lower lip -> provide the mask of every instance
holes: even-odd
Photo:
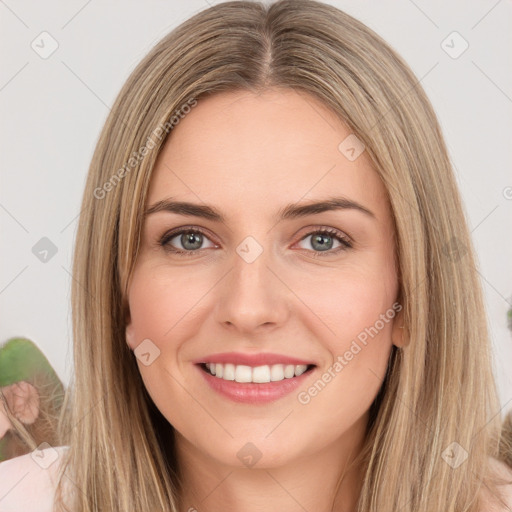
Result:
[[[260,404],[267,403],[275,401],[289,394],[298,388],[311,374],[315,369],[315,367],[299,376],[278,381],[266,383],[239,383],[235,381],[230,381],[214,376],[202,369],[200,365],[196,365],[199,371],[203,376],[209,386],[215,391],[227,398],[239,403]]]

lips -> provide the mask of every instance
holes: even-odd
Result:
[[[251,354],[230,352],[231,353],[222,353],[214,354],[193,362],[197,364],[204,363],[219,363],[224,364],[229,363],[235,365],[242,365],[254,367],[266,365],[274,365],[278,364],[289,365],[314,365],[314,362],[297,358],[284,355],[268,353]]]
[[[270,402],[279,399],[296,389],[312,372],[316,365],[310,361],[283,355],[266,353],[254,354],[232,353],[222,353],[213,355],[194,361],[210,388],[224,396],[238,402],[253,403],[253,404]]]

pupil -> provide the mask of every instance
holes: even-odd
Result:
[[[190,249],[191,250],[200,248],[202,242],[201,235],[197,233],[191,233],[187,234],[183,234],[181,238],[181,242],[184,248],[186,249]]]
[[[323,234],[318,234],[314,236],[313,235],[312,243],[313,247],[318,249],[322,251],[328,250],[332,248],[332,244],[333,240],[331,236]],[[325,239],[330,239],[330,244],[329,242],[325,243]],[[315,243],[319,243],[319,247],[315,247]]]

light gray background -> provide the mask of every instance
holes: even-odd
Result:
[[[86,1],[30,1],[0,0],[0,83],[1,155],[0,220],[2,239],[0,274],[0,344],[13,336],[28,336],[41,347],[66,384],[72,371],[70,296],[72,249],[85,177],[99,132],[118,91],[136,64],[161,37],[193,14],[213,4],[204,0]],[[500,398],[504,410],[512,409],[512,339],[505,320],[512,292],[512,179],[511,168],[512,98],[512,2],[505,0],[460,1],[392,0],[333,0],[328,1],[364,22],[387,40],[408,62],[426,90],[438,114],[456,171],[479,261],[479,270],[484,288]],[[59,251],[45,263],[36,258],[31,249],[43,237],[49,238]],[[44,30],[59,43],[57,50],[45,60],[31,47],[32,43],[41,52],[50,49],[50,39],[42,40]],[[465,42],[452,32],[457,31],[470,47],[456,59],[445,52],[458,53]]]

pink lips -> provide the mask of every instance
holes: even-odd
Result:
[[[315,364],[313,362],[278,354],[265,353],[255,354],[248,354],[231,352],[229,353],[220,353],[211,355],[195,361],[193,362],[197,364],[204,363],[229,363],[237,365],[245,365],[254,367],[258,366],[280,364],[307,365]]]
[[[239,403],[255,404],[263,404],[275,401],[289,394],[298,388],[308,378],[314,369],[307,371],[300,376],[267,383],[239,383],[235,381],[228,381],[212,375],[203,368],[205,363],[230,363],[236,365],[258,366],[279,364],[306,365],[314,365],[309,361],[277,354],[264,353],[256,354],[230,353],[219,353],[194,361],[198,370],[210,388],[226,398]]]

